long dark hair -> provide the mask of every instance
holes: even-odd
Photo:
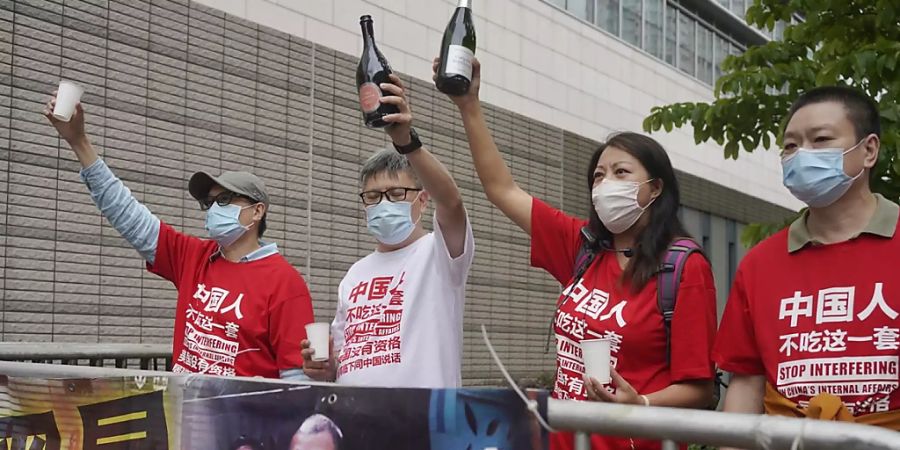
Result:
[[[587,178],[588,194],[590,198],[596,167],[603,152],[611,146],[626,152],[638,160],[648,173],[650,178],[662,181],[662,190],[658,198],[650,205],[645,213],[650,215],[645,228],[636,236],[633,253],[622,276],[622,280],[629,280],[632,292],[638,292],[657,274],[665,253],[671,243],[677,238],[690,237],[678,217],[678,210],[680,203],[680,191],[672,164],[664,148],[653,139],[647,136],[630,132],[621,132],[610,136],[592,155],[588,169]],[[613,245],[613,234],[602,224],[590,200],[589,227],[596,239],[595,251],[599,251],[602,243]]]

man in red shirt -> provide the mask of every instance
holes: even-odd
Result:
[[[262,181],[248,172],[226,172],[216,178],[202,171],[194,174],[189,183],[189,191],[206,213],[206,228],[211,239],[205,240],[179,233],[156,217],[133,197],[130,192],[98,156],[84,130],[84,114],[80,104],[69,122],[62,122],[52,116],[55,100],[48,103],[45,115],[71,147],[82,165],[81,177],[89,188],[93,200],[112,225],[145,258],[149,270],[172,282],[178,290],[173,345],[173,371],[229,376],[258,376],[272,378],[308,379],[303,375],[300,342],[306,337],[304,325],[314,320],[309,290],[302,277],[279,253],[275,243],[263,244],[260,240],[265,229],[269,198]]]
[[[714,359],[725,370],[734,373],[725,399],[725,411],[772,414],[856,421],[900,429],[898,382],[900,351],[900,282],[896,274],[900,263],[900,237],[897,232],[899,206],[870,190],[870,175],[878,160],[880,145],[880,120],[876,102],[849,87],[821,87],[805,92],[791,107],[784,136],[782,157],[784,185],[810,208],[789,227],[753,248],[739,266],[714,349]]]

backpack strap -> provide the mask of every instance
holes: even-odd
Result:
[[[578,283],[592,263],[597,253],[593,245],[596,241],[588,226],[583,226],[580,231],[579,238],[580,245],[574,261],[573,270],[573,285],[571,289],[575,289],[574,285]],[[549,352],[550,344],[554,329],[555,313],[551,318],[545,348],[545,353]],[[569,297],[568,296],[558,301],[557,308]]]
[[[585,227],[583,227],[580,234],[580,245],[574,261],[573,272],[573,279],[576,284],[579,281],[590,266],[596,256],[596,252],[589,237],[591,232]]]
[[[691,239],[679,239],[672,243],[666,252],[663,262],[660,267],[657,278],[657,294],[658,308],[662,316],[666,334],[666,349],[667,363],[671,363],[671,324],[673,319],[680,282],[685,264],[691,254],[702,251],[701,247]]]

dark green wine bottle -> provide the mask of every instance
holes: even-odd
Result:
[[[372,128],[380,128],[389,125],[382,119],[387,115],[400,112],[396,105],[380,103],[384,93],[380,87],[380,83],[390,83],[389,76],[392,72],[391,68],[384,56],[377,47],[374,40],[373,22],[371,16],[365,15],[360,18],[364,46],[357,70],[356,77],[360,106],[366,126]]]
[[[476,47],[476,37],[471,8],[471,0],[459,0],[458,5],[445,31],[440,52],[440,63],[437,74],[436,87],[443,93],[454,96],[464,95],[468,90],[472,79],[472,62],[474,58]]]

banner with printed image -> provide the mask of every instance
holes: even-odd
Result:
[[[178,448],[175,430],[178,426],[176,398],[168,389],[168,378],[124,377],[89,379],[50,379],[0,376],[0,438],[7,449],[14,450],[165,450]]]
[[[347,387],[321,384],[302,385],[198,376],[79,378],[52,379],[0,376],[0,437],[8,450],[273,450],[380,450],[449,450],[453,449],[540,450],[547,448],[547,436],[515,391],[496,389],[450,389],[444,390]],[[546,416],[547,392],[528,392],[538,403],[540,413]]]
[[[356,449],[379,450],[463,450],[467,449],[538,450],[547,448],[546,437],[534,417],[514,391],[495,389],[459,389],[437,390],[415,389],[359,388],[328,385],[292,385],[206,378],[195,380],[185,395],[183,406],[182,449],[187,450],[352,450]],[[529,396],[538,401],[540,412],[546,416],[547,392],[530,392]]]

